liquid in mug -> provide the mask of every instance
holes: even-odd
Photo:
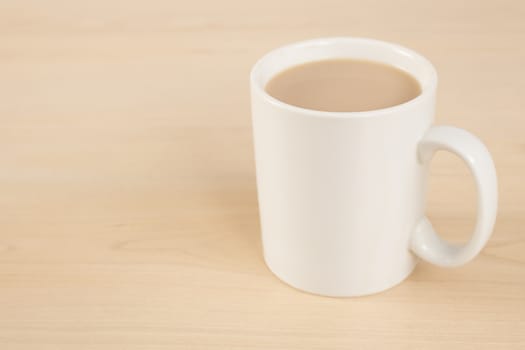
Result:
[[[335,112],[356,112],[374,110],[395,106],[412,100],[421,93],[421,87],[417,80],[405,71],[393,66],[373,61],[352,59],[330,59],[310,62],[294,66],[279,73],[268,82],[265,88],[266,92],[275,98],[288,104],[312,110]]]

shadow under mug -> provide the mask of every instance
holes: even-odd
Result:
[[[459,128],[433,125],[437,82],[437,75],[430,61],[413,51],[397,45],[371,39],[344,37],[309,40],[285,46],[270,52],[257,62],[251,72],[251,96],[258,196],[265,262],[273,273],[290,285],[304,291],[329,296],[358,296],[382,291],[399,283],[411,273],[419,258],[440,266],[451,267],[465,264],[479,253],[491,235],[497,213],[497,180],[493,162],[487,149],[475,136]],[[388,108],[359,112],[330,112],[305,109],[281,102],[265,92],[265,86],[272,77],[286,69],[306,62],[341,58],[368,60],[391,65],[406,71],[418,81],[422,89],[421,94],[408,102]],[[476,225],[470,240],[462,246],[452,245],[441,239],[425,216],[425,196],[429,164],[434,153],[439,150],[449,151],[460,157],[470,169],[477,185],[478,196]]]

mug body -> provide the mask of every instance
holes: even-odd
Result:
[[[252,114],[258,196],[265,263],[273,273],[290,285],[304,291],[329,296],[355,296],[375,293],[396,285],[411,273],[417,260],[410,250],[410,237],[415,225],[424,215],[426,178],[427,170],[417,159],[417,145],[433,121],[437,78],[433,66],[419,54],[400,46],[375,40],[358,38],[328,38],[301,42],[274,50],[257,62],[251,73]],[[387,64],[405,70],[419,82],[422,91],[419,96],[408,102],[388,108],[362,112],[329,112],[309,110],[286,104],[267,94],[264,89],[267,82],[278,73],[302,63],[336,58],[363,59]]]

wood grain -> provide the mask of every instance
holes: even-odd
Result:
[[[100,0],[84,2],[6,0],[0,3],[0,346],[1,350],[42,349],[525,349],[525,118],[525,3],[518,1],[321,1],[132,1]],[[261,258],[248,95],[248,71],[257,58],[274,47],[297,40],[330,35],[367,36],[400,43],[423,53],[437,66],[440,76],[437,122],[465,127],[481,137],[494,155],[500,182],[500,209],[495,234],[482,254],[473,262],[458,269],[441,269],[422,262],[408,281],[380,295],[351,299],[324,298],[301,293],[279,282],[266,268]],[[439,154],[433,165],[428,210],[437,229],[450,239],[464,240],[473,226],[475,191],[467,169],[453,156]]]

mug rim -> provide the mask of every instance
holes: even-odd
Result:
[[[402,112],[425,100],[429,95],[434,94],[437,87],[437,73],[435,68],[431,62],[423,56],[413,50],[397,44],[370,38],[345,36],[347,37],[330,37],[311,39],[287,44],[274,49],[267,53],[258,60],[251,69],[250,80],[252,91],[258,94],[267,102],[276,107],[300,114],[317,117],[330,118],[361,118],[377,116],[398,112]],[[305,108],[286,103],[272,96],[266,92],[260,81],[260,71],[262,67],[270,57],[277,54],[282,51],[297,49],[314,46],[335,44],[342,43],[349,45],[358,43],[381,47],[390,50],[394,51],[401,55],[414,59],[423,65],[428,74],[428,82],[423,86],[420,79],[413,74],[408,72],[413,78],[417,80],[421,88],[421,93],[414,98],[400,104],[384,108],[361,111],[324,111]],[[392,63],[385,60],[378,62],[396,67]],[[310,60],[302,63],[313,62],[317,60]],[[270,78],[274,77],[277,73]]]

